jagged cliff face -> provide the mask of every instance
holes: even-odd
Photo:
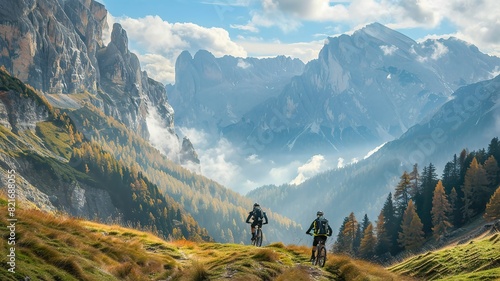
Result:
[[[7,176],[13,174],[16,179],[16,197],[19,202],[28,202],[40,209],[47,211],[63,211],[76,216],[105,219],[118,216],[118,212],[112,203],[110,195],[107,191],[89,186],[82,182],[74,181],[70,182],[55,178],[47,173],[40,171],[44,157],[63,163],[68,161],[46,148],[47,144],[40,140],[39,131],[37,123],[51,120],[50,105],[32,92],[29,87],[19,86],[15,80],[7,78],[3,71],[0,75],[0,125],[3,126],[0,141],[0,182],[3,187],[7,186],[8,180]]]
[[[45,106],[39,104],[34,100],[30,98],[21,96],[13,90],[4,91],[6,90],[0,90],[0,124],[7,128],[12,130],[15,133],[22,130],[34,130],[37,122],[39,122],[47,120],[49,112]]]
[[[0,11],[0,64],[4,65],[12,74],[36,88],[48,93],[72,93],[84,90],[96,92],[98,86],[99,74],[95,58],[95,53],[102,44],[102,30],[106,24],[106,11],[104,6],[94,1],[51,1],[5,0]]]
[[[165,127],[170,129],[170,133],[174,133],[173,128],[173,110],[168,104],[166,100],[166,94],[163,85],[149,78],[146,73],[141,71],[140,67],[140,63],[136,55],[132,53],[128,50],[128,38],[126,32],[119,24],[114,24],[111,36],[111,42],[97,53],[97,58],[101,74],[101,86],[104,91],[112,102],[105,107],[105,112],[109,115],[121,120],[129,127],[142,134],[142,136],[149,137],[149,133],[146,121],[148,114],[148,106],[158,107],[162,113],[162,122]]]
[[[165,86],[149,78],[145,72],[141,71],[138,57],[128,50],[128,40],[126,32],[118,23],[113,26],[111,42],[105,47],[102,40],[103,29],[107,28],[107,11],[103,5],[92,0],[68,0],[64,1],[50,0],[7,0],[2,2],[0,12],[0,65],[5,66],[7,70],[22,81],[47,94],[63,94],[64,100],[72,104],[71,94],[86,91],[96,95],[92,103],[102,109],[106,114],[119,120],[146,139],[150,138],[150,129],[146,120],[153,110],[157,113],[158,122],[169,136],[164,137],[176,143],[169,145],[177,151],[181,150],[181,142],[175,134],[174,125],[174,109],[168,104]],[[180,161],[176,156],[173,161]]]

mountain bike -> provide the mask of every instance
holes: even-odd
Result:
[[[327,253],[325,245],[326,240],[320,240],[319,242],[318,240],[318,245],[316,247],[316,256],[312,262],[313,265],[319,265],[320,267],[324,267],[327,257]],[[309,235],[313,236],[312,234]]]
[[[257,247],[261,247],[263,239],[262,225],[258,224],[256,226],[256,231],[255,238],[252,242],[252,246],[253,245]]]
[[[316,257],[313,262],[313,265],[319,265],[320,267],[324,267],[326,261],[327,255],[327,253],[325,245],[325,241],[321,240],[318,243],[316,250],[317,254],[316,253]]]

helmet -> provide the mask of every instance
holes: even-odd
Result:
[[[256,207],[260,207],[261,206],[257,203],[253,203],[255,204],[252,206]]]
[[[322,211],[318,211],[317,214],[317,216],[323,216],[323,212]]]

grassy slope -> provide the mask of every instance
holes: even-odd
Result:
[[[393,272],[430,280],[480,280],[484,281],[491,280],[500,280],[500,233],[489,235],[473,240],[461,245],[451,245],[445,248],[412,257],[403,262],[388,268]]]
[[[399,280],[405,280],[378,266],[342,257],[330,256],[324,270],[311,266],[308,261],[311,248],[300,246],[285,246],[279,243],[260,248],[236,244],[198,243],[183,241],[167,242],[149,233],[139,231],[114,225],[107,225],[61,216],[56,216],[35,210],[27,210],[17,207],[16,214],[16,274],[8,273],[6,264],[8,228],[0,227],[0,250],[1,260],[0,275],[3,280],[20,280],[27,276],[35,280],[167,280],[208,280]],[[6,199],[0,199],[0,213],[6,214]],[[7,223],[6,216],[0,216],[1,226]]]

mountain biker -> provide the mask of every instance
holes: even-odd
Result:
[[[311,258],[311,262],[314,261],[315,257],[316,248],[319,242],[322,241],[326,244],[327,236],[331,236],[333,231],[332,230],[328,223],[328,220],[323,217],[323,213],[322,211],[318,211],[317,213],[317,217],[311,224],[309,228],[306,232],[306,234],[315,236],[314,237]],[[314,233],[313,234],[309,233],[314,229]]]
[[[255,240],[255,235],[256,227],[258,224],[261,228],[263,224],[268,224],[268,219],[266,213],[262,211],[261,206],[257,203],[256,202],[253,206],[253,210],[249,212],[249,214],[246,220],[246,223],[250,223],[250,220],[252,217],[253,221],[251,224],[251,230],[252,236],[251,241]],[[265,222],[262,221],[265,220]]]

